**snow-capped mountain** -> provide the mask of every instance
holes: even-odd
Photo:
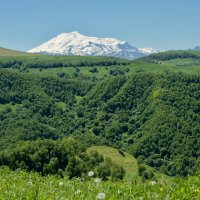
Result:
[[[141,52],[146,55],[148,55],[161,52],[162,51],[155,50],[157,49],[149,48],[138,48],[140,52]]]
[[[57,55],[71,55],[94,56],[102,56],[117,57],[126,59],[130,59],[130,60],[149,55],[150,54],[159,52],[157,50],[149,48],[138,48],[131,46],[128,42],[124,41],[121,41],[114,38],[104,38],[90,37],[83,35],[78,32],[71,32],[69,33],[64,33],[60,34],[54,38],[44,43],[39,46],[28,51],[28,52],[33,53],[39,53]]]

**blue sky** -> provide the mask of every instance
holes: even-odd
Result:
[[[60,33],[65,32],[78,31],[83,34],[91,36],[102,37],[113,37],[124,40],[137,47],[150,47],[163,50],[172,49],[188,49],[200,44],[200,0],[0,0],[0,46],[7,48],[24,51],[35,47]]]

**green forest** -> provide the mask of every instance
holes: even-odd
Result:
[[[54,56],[30,54],[0,49],[0,174],[1,180],[0,197],[7,197],[11,199],[45,199],[62,198],[65,193],[64,186],[68,189],[68,194],[75,199],[83,199],[89,195],[91,199],[98,198],[98,195],[107,195],[107,199],[125,199],[132,196],[147,199],[162,199],[166,197],[173,199],[187,199],[196,198],[199,194],[200,146],[200,60],[200,53],[192,51],[175,51],[157,54],[133,61],[128,61],[114,58],[70,56]],[[24,186],[28,188],[19,195],[17,191]],[[88,194],[82,190],[84,187],[86,192],[90,187],[92,192]],[[45,192],[49,187],[52,192]]]
[[[16,56],[7,56],[0,58],[1,67],[0,72],[0,145],[1,152],[0,157],[0,165],[7,165],[14,169],[19,167],[40,172],[43,174],[47,173],[45,169],[51,163],[52,159],[57,163],[57,167],[51,171],[56,174],[59,170],[63,170],[68,166],[60,164],[60,158],[50,156],[45,162],[31,165],[27,157],[23,158],[30,146],[36,147],[31,154],[41,157],[36,159],[42,160],[43,154],[39,152],[40,146],[52,145],[52,149],[47,151],[54,151],[55,142],[70,136],[86,148],[95,145],[111,146],[128,152],[137,158],[138,162],[149,166],[169,176],[185,176],[196,173],[199,168],[200,162],[199,156],[200,152],[200,142],[199,138],[200,128],[200,76],[196,74],[176,72],[167,69],[160,73],[147,72],[143,69],[134,71],[131,75],[130,69],[134,63],[129,63],[119,59],[105,58],[92,58],[91,60],[86,58],[76,59],[76,63],[81,63],[70,68],[72,74],[65,72],[53,72],[42,75],[43,70],[47,70],[46,66],[57,68],[54,64],[39,65],[32,60],[32,56],[28,57],[24,56],[24,62],[20,61],[21,56],[16,63]],[[177,51],[173,56],[169,53],[157,55],[157,60],[168,60],[177,59]],[[50,60],[59,61],[60,57],[49,56]],[[152,64],[151,58],[156,56],[143,59],[150,60],[149,68]],[[22,64],[27,70],[21,70]],[[21,142],[28,142],[22,147]],[[139,59],[138,66],[143,62]],[[62,68],[69,68],[63,64]],[[181,51],[179,57],[183,57]],[[37,68],[35,72],[31,68]],[[100,73],[105,75],[96,76]],[[184,52],[185,56],[189,52]],[[66,57],[61,57],[64,61]],[[43,57],[47,59],[48,55]]]

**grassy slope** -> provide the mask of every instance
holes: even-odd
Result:
[[[51,176],[43,177],[38,174],[33,172],[29,173],[21,171],[17,171],[13,172],[7,168],[0,168],[0,199],[7,199],[11,200],[22,199],[33,199],[42,200],[46,199],[51,200],[60,199],[74,199],[78,200],[89,199],[98,199],[97,197],[98,193],[105,193],[105,200],[128,200],[133,199],[137,200],[141,199],[146,200],[162,200],[166,199],[175,200],[195,200],[200,199],[200,176],[192,177],[187,177],[187,179],[176,179],[171,182],[173,183],[167,184],[163,183],[154,185],[150,182],[132,184],[128,185],[121,182],[111,182],[109,181],[105,182],[95,183],[93,178],[88,181],[73,180],[69,181],[66,177],[63,179],[55,176]]]
[[[114,68],[118,68],[122,69],[127,68],[129,69],[128,75],[134,75],[138,70],[142,70],[146,72],[157,73],[161,73],[167,70],[174,72],[181,72],[191,74],[200,74],[200,52],[192,51],[169,51],[163,53],[155,54],[148,57],[138,59],[138,60],[130,62],[130,65],[122,66],[108,67],[106,68],[101,66],[97,67],[99,73],[92,73],[88,71],[92,68],[90,67],[81,67],[80,72],[85,76],[101,78],[109,76],[109,71]],[[114,60],[122,62],[123,60],[116,58],[101,57],[69,56],[54,56],[37,54],[33,54],[22,52],[14,51],[2,48],[0,48],[0,62],[4,60],[22,60],[25,64],[28,63],[53,62],[74,63],[88,61],[92,62],[95,61],[110,61]],[[29,69],[29,73],[47,77],[48,76],[57,76],[57,72],[64,72],[70,76],[74,73],[74,67],[57,67],[59,68],[43,69],[41,72],[37,69]],[[173,58],[174,59],[168,59]]]
[[[0,56],[30,56],[30,54],[24,52],[16,51],[4,48],[1,48],[0,46]]]
[[[195,73],[200,71],[200,53],[199,51],[187,50],[180,50],[176,51],[171,51],[163,52],[156,54],[151,55],[147,57],[141,58],[137,60],[139,62],[152,64],[161,68],[164,67],[168,67],[171,71],[171,69],[175,71],[175,72],[180,71],[188,73],[192,73],[191,72]]]
[[[0,47],[0,61],[16,60],[21,61],[24,63],[24,64],[32,62],[30,63],[36,62],[34,63],[47,62],[54,62],[69,63],[86,62],[84,61],[92,62],[111,61],[122,62],[126,62],[128,61],[118,58],[108,57],[104,57],[98,56],[100,57],[90,56],[71,56],[59,55],[53,56],[55,55],[36,54],[23,52],[17,51],[12,50],[3,48]]]
[[[12,111],[16,111],[16,107],[21,104],[14,104],[16,105],[8,104],[0,104],[0,111],[4,111],[6,108],[10,108]]]
[[[138,177],[138,167],[137,160],[129,154],[125,152],[124,153],[125,156],[121,155],[117,149],[109,147],[103,146],[96,146],[89,148],[88,151],[95,150],[96,150],[105,157],[109,157],[116,163],[120,165],[124,168],[126,172],[125,181],[130,181]]]
[[[114,70],[114,69],[118,68],[122,70],[127,67],[130,71],[125,74],[129,75],[133,75],[135,74],[139,71],[137,70],[142,70],[146,72],[153,73],[162,73],[167,70],[177,73],[180,72],[190,74],[200,74],[200,66],[176,66],[176,64],[172,63],[167,63],[167,61],[166,61],[161,64],[143,63],[139,63],[135,62],[130,65],[124,66],[115,66],[107,67],[107,68],[99,66],[100,67],[95,67],[98,69],[98,73],[92,73],[88,71],[92,68],[90,67],[80,67],[80,73],[85,76],[90,77],[103,78],[110,77],[110,69]],[[57,73],[63,72],[69,76],[70,77],[72,77],[75,70],[73,67],[64,67],[60,68],[56,68],[44,69],[41,71],[38,69],[28,69],[28,73],[43,77],[57,77]],[[20,70],[14,69],[6,69],[9,70],[18,72]]]
[[[126,182],[130,182],[133,180],[141,180],[141,177],[139,177],[138,172],[138,164],[136,158],[135,158],[131,155],[125,152],[123,152],[125,156],[121,155],[117,149],[111,147],[103,146],[92,146],[94,147],[90,147],[87,151],[96,150],[105,157],[110,157],[112,160],[114,162],[121,166],[125,169],[126,173],[124,180]],[[155,179],[164,181],[168,181],[170,178],[162,174],[155,171],[155,170],[148,166],[145,167],[149,170],[153,170],[155,175]]]
[[[189,74],[199,74],[200,72],[200,66],[196,66],[186,67],[178,66],[166,63],[160,65],[148,63],[132,63],[131,65],[125,66],[117,66],[104,68],[100,67],[95,67],[97,68],[99,72],[97,73],[92,73],[88,71],[92,68],[90,67],[82,67],[80,68],[80,72],[85,76],[101,78],[105,77],[109,77],[110,75],[109,73],[111,69],[119,68],[121,69],[128,68],[129,70],[128,75],[134,75],[138,70],[142,70],[146,72],[155,73],[162,73],[167,70],[174,72],[181,72]],[[37,69],[29,69],[29,72],[35,74],[46,77],[51,76],[57,76],[58,71],[59,72],[64,72],[70,76],[74,73],[74,69],[73,67],[70,67],[66,68],[62,68],[42,69],[44,70],[40,71]]]
[[[199,59],[200,57],[200,53],[199,51],[189,50],[169,50],[171,51],[162,52],[155,54],[150,55],[150,56],[137,59],[137,60],[145,62],[154,61],[152,60],[156,61],[155,60],[161,61],[174,59],[179,58],[188,58]]]

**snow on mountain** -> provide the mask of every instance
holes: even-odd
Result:
[[[141,52],[146,55],[155,54],[153,53],[158,53],[161,52],[157,50],[152,48],[138,48],[140,52]]]
[[[157,53],[159,51],[149,48],[141,48],[139,49],[130,45],[129,43],[125,41],[121,41],[114,38],[104,38],[90,37],[83,35],[78,32],[71,32],[69,33],[64,33],[60,34],[54,38],[44,43],[39,46],[28,51],[28,52],[33,53],[39,53],[57,55],[71,55],[94,56],[104,56],[117,57],[126,59],[130,59],[130,60],[145,56],[146,56],[153,53]]]

